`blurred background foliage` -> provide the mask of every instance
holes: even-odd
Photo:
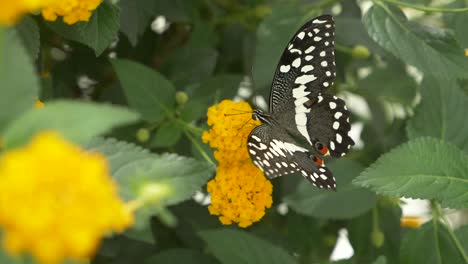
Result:
[[[58,103],[51,103],[47,114],[29,114],[6,129],[6,124],[20,114],[37,94],[43,102],[59,99],[77,99],[127,106],[140,114],[140,121],[108,132],[106,137],[115,139],[94,139],[85,146],[108,155],[114,176],[124,188],[122,192],[125,199],[138,196],[138,184],[147,182],[148,174],[128,178],[135,170],[150,171],[151,180],[173,183],[175,195],[161,205],[144,208],[135,227],[124,234],[106,239],[92,264],[155,263],[353,263],[468,263],[468,215],[462,209],[468,207],[468,119],[466,114],[468,102],[468,24],[468,2],[464,0],[444,1],[420,0],[290,0],[122,0],[104,2],[94,13],[89,22],[68,26],[61,22],[46,22],[37,16],[27,16],[3,38],[2,56],[14,58],[15,64],[1,65],[0,78],[7,86],[14,83],[15,89],[2,91],[0,103],[8,113],[0,111],[0,127],[8,147],[23,141],[15,135],[32,119],[46,123],[53,113],[66,113],[70,120],[95,120],[66,129],[79,142],[86,142],[93,135],[103,132],[102,121],[109,128],[126,123],[130,117],[125,118],[113,110],[89,106],[69,109]],[[222,226],[215,216],[210,216],[206,207],[208,198],[203,184],[214,175],[213,166],[206,162],[212,155],[212,150],[201,142],[200,135],[206,127],[206,109],[226,98],[247,100],[257,108],[266,108],[272,79],[280,55],[293,33],[307,20],[325,13],[333,13],[336,23],[336,50],[337,80],[330,92],[344,98],[352,113],[352,136],[358,144],[347,157],[330,165],[339,186],[337,192],[316,190],[299,175],[274,179],[274,204],[261,221],[246,229]],[[400,196],[431,200],[428,212],[420,221],[430,219],[423,226],[413,229],[403,223]],[[354,253],[346,260],[330,258],[340,236],[347,237]],[[79,133],[95,126],[97,131],[84,135]],[[34,69],[27,64],[31,59],[35,62]]]

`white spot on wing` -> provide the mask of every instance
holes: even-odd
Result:
[[[304,60],[309,61],[313,59],[313,56],[309,55],[304,58],[306,59]]]
[[[320,37],[316,36],[316,38],[315,36],[313,40],[317,42],[321,41],[323,39]]]
[[[327,22],[328,21],[324,20],[315,19],[315,21],[314,19],[312,23],[317,24],[322,24]]]
[[[304,38],[305,34],[305,32],[300,32],[297,36],[298,38],[302,40]]]
[[[301,59],[300,58],[296,58],[293,62],[292,65],[293,67],[298,68],[301,64]]]
[[[290,65],[283,65],[281,66],[280,67],[280,72],[285,73],[289,72],[290,68]]]
[[[311,45],[313,46],[311,46],[307,49],[305,50],[305,54],[307,54],[311,52],[315,49],[315,46]]]
[[[335,109],[337,105],[336,104],[335,102],[331,102],[329,103],[330,109]]]
[[[313,70],[315,68],[311,65],[306,65],[302,67],[301,70],[302,72],[306,73]]]
[[[342,142],[342,136],[341,135],[337,133],[336,136],[336,140],[340,145]]]
[[[335,121],[333,124],[333,129],[338,130],[340,125],[338,121]]]
[[[297,78],[296,77],[295,83],[298,84],[306,84],[317,79],[314,75],[303,75],[301,76]]]
[[[321,64],[322,67],[327,67],[328,65],[327,61],[322,61]]]
[[[334,116],[335,119],[339,119],[343,114],[340,112],[336,112]]]
[[[335,145],[333,141],[330,141],[330,148],[331,150],[335,150]]]

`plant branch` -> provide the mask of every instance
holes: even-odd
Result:
[[[441,218],[444,222],[447,227],[447,229],[452,240],[455,244],[457,248],[457,249],[463,258],[466,263],[468,263],[468,257],[463,247],[455,234],[452,229],[447,218],[446,217],[443,213],[439,213]]]
[[[207,162],[214,166],[216,166],[216,165],[206,152],[203,149],[198,142],[188,130],[184,129],[184,132],[185,134],[189,139],[195,147]]]
[[[461,13],[468,12],[468,8],[449,8],[433,7],[415,4],[413,4],[396,0],[378,0],[380,1],[404,7],[406,7],[426,12],[436,12],[457,13]]]

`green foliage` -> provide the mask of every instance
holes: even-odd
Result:
[[[80,102],[58,101],[50,104],[41,109],[31,109],[10,124],[6,129],[4,135],[4,147],[9,148],[18,147],[28,142],[35,133],[44,130],[52,130],[60,132],[68,139],[75,142],[82,143],[86,142],[96,136],[106,132],[117,126],[135,122],[140,116],[136,113],[124,108],[101,104]],[[83,116],[93,116],[93,118],[83,118]]]
[[[426,223],[420,228],[410,231],[402,242],[401,249],[401,263],[405,264],[416,263],[426,263],[430,264],[435,263],[466,263],[457,248],[453,240],[451,239],[449,231],[445,225],[436,221]],[[417,250],[423,247],[425,251]]]
[[[93,49],[96,55],[97,56],[101,55],[104,51],[115,39],[120,26],[119,23],[120,15],[120,11],[118,7],[105,1],[93,14],[89,22],[80,22],[74,25],[70,26],[59,20],[52,23],[48,23],[48,26],[65,38],[79,42]]]
[[[298,213],[313,216],[320,218],[339,219],[346,219],[355,217],[367,211],[375,205],[376,197],[373,193],[368,190],[352,185],[351,181],[363,170],[362,166],[354,162],[346,160],[341,160],[329,166],[337,179],[337,192],[330,192],[316,189],[308,182],[304,181],[300,183],[296,192],[284,198],[285,202],[293,208]]]
[[[401,11],[381,3],[378,3],[371,8],[363,19],[363,22],[367,28],[370,36],[380,45],[395,56],[409,64],[418,67],[421,71],[434,76],[440,79],[467,78],[467,73],[465,70],[468,66],[468,61],[462,55],[463,51],[452,34],[450,32],[440,29],[428,27],[424,27],[414,23],[409,22]]]
[[[27,110],[32,108],[35,99],[37,98],[39,90],[39,82],[34,72],[32,60],[23,46],[17,33],[13,31],[6,32],[5,30],[0,29],[0,78],[2,82],[0,89],[1,94],[0,99],[0,131],[3,131],[9,122]]]
[[[200,232],[202,239],[206,241],[209,250],[213,252],[214,256],[224,264],[245,263],[260,263],[258,264],[281,263],[292,264],[296,262],[292,256],[282,249],[266,241],[241,231],[225,229],[226,230],[208,230]]]
[[[402,196],[414,198],[435,199],[439,201],[443,206],[458,208],[464,208],[468,207],[468,200],[465,195],[468,185],[468,156],[453,145],[440,140],[428,138],[421,138],[412,140],[382,156],[371,166],[358,177],[353,182],[359,185],[369,187],[379,193],[396,196]],[[420,186],[424,186],[424,188],[417,188]]]
[[[168,115],[174,110],[175,100],[175,89],[172,83],[171,83],[160,74],[142,65],[126,60],[114,60],[113,64],[129,103],[131,106],[141,113],[143,119],[156,122],[161,120]]]
[[[441,206],[456,210],[468,208],[468,120],[466,113],[468,102],[468,58],[465,54],[468,43],[468,5],[464,0],[446,1],[412,0],[305,0],[283,1],[251,0],[247,1],[121,0],[117,1],[105,0],[92,14],[89,21],[67,26],[60,18],[55,22],[46,21],[38,14],[25,15],[13,26],[0,28],[0,149],[2,153],[25,144],[39,131],[53,130],[90,151],[102,153],[108,159],[110,174],[118,185],[121,197],[135,208],[135,224],[120,235],[110,234],[89,264],[160,263],[343,263],[347,264],[424,263],[468,263],[468,225],[452,229]],[[201,136],[206,127],[207,108],[225,99],[241,99],[262,107],[260,96],[267,102],[271,83],[281,54],[292,35],[305,21],[322,14],[334,14],[336,26],[336,82],[327,92],[344,98],[351,112],[350,123],[362,128],[362,133],[351,133],[357,144],[345,158],[326,162],[337,179],[337,192],[318,190],[298,174],[273,179],[273,204],[261,220],[249,228],[225,227],[207,208],[210,198],[206,191],[206,184],[215,174],[214,150],[202,142]],[[402,196],[431,200],[432,219],[418,229],[409,230],[399,224],[403,213],[399,201]],[[334,262],[330,257],[342,229],[346,229],[354,254],[350,259]],[[0,263],[35,263],[29,258],[11,259],[0,249]],[[44,108],[36,109],[33,104],[38,98],[45,103]],[[162,26],[162,15],[169,22]],[[372,3],[367,10],[362,3]]]
[[[425,136],[429,136],[441,139],[456,145],[461,149],[468,153],[468,126],[466,112],[458,111],[468,104],[468,95],[462,91],[457,83],[453,81],[438,82],[437,80],[430,78],[426,78],[421,85],[421,91],[422,101],[416,110],[415,116],[408,122],[407,131],[410,139]]]

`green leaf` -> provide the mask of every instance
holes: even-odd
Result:
[[[176,144],[181,137],[182,135],[182,131],[180,127],[174,122],[167,122],[162,125],[153,136],[150,142],[150,146],[159,148],[170,147]]]
[[[35,264],[36,262],[31,259],[33,258],[28,257],[20,256],[22,257],[17,257],[9,256],[3,249],[1,250],[0,251],[0,263],[17,264]]]
[[[468,207],[468,198],[465,193],[468,188],[468,156],[455,146],[446,142],[432,138],[421,138],[412,140],[405,144],[398,147],[381,157],[354,180],[355,184],[370,188],[378,193],[394,196],[403,196],[412,198],[435,199],[439,201],[443,206],[448,207],[459,208]]]
[[[115,179],[120,183],[122,196],[127,200],[135,199],[140,196],[146,186],[154,184],[168,189],[169,193],[162,201],[158,201],[160,206],[166,206],[176,204],[189,198],[212,176],[214,171],[212,166],[204,162],[201,162],[194,159],[178,156],[174,154],[166,154],[162,155],[155,155],[147,158],[134,160],[118,169],[114,174]]]
[[[301,16],[298,16],[297,11],[297,6],[287,5],[282,6],[277,6],[272,9],[272,14],[262,21],[257,30],[257,40],[256,51],[254,59],[253,74],[254,85],[260,89],[266,89],[270,87],[275,73],[276,67],[283,51],[296,30],[301,26],[302,21]]]
[[[468,61],[463,55],[463,51],[450,32],[434,28],[425,27],[409,22],[401,11],[395,8],[391,8],[386,5],[381,3],[377,3],[370,9],[364,17],[363,21],[371,38],[388,51],[403,61],[416,67],[422,71],[443,80],[457,78],[464,78],[468,77],[468,72],[464,69],[468,69]]]
[[[88,150],[99,152],[105,155],[110,165],[111,173],[113,175],[122,167],[136,160],[145,159],[156,155],[151,153],[150,154],[149,150],[136,145],[135,144],[117,140],[112,138],[107,138],[96,137],[91,140],[85,144],[85,148],[90,149]]]
[[[11,120],[12,120],[27,110],[33,107],[35,99],[37,99],[39,91],[39,81],[32,62],[21,42],[20,38],[17,33],[13,31],[7,32],[0,28],[0,78],[1,82],[0,89],[0,132],[2,132]]]
[[[349,240],[354,250],[353,263],[371,263],[380,256],[385,256],[388,263],[398,263],[399,259],[400,246],[401,242],[401,229],[400,224],[401,214],[401,210],[398,204],[381,198],[375,208],[365,214],[351,220],[347,227]],[[375,247],[372,236],[375,227],[377,227],[382,231],[384,240],[383,244],[380,248]]]
[[[468,254],[468,225],[465,225],[455,230],[455,234],[466,254],[467,252]]]
[[[387,264],[387,260],[385,256],[380,256],[372,263],[375,264]]]
[[[455,244],[451,238],[446,226],[439,222],[429,221],[420,228],[409,231],[405,236],[402,242],[401,249],[401,263],[404,264],[423,263],[432,264],[447,263],[460,264],[465,263],[462,257],[457,249]]]
[[[391,65],[385,68],[375,68],[370,75],[363,79],[358,81],[359,92],[363,93],[364,95],[389,102],[399,103],[405,105],[411,105],[416,95],[417,84],[414,79],[407,75],[403,67],[397,67]]]
[[[220,101],[224,99],[231,99],[236,95],[243,77],[242,75],[232,74],[223,74],[219,75],[215,75],[204,81],[198,86],[191,87],[188,91],[190,97],[208,104],[212,104]]]
[[[175,89],[172,83],[159,73],[143,65],[127,60],[113,60],[112,63],[119,79],[128,101],[129,105],[141,113],[143,119],[154,122],[160,121],[166,116],[174,112],[175,96]]]
[[[173,81],[176,86],[181,88],[191,84],[200,82],[212,75],[215,69],[218,56],[218,53],[214,47],[212,47],[207,43],[205,47],[200,47],[197,45],[193,45],[189,44],[181,48],[174,53],[163,66],[163,72],[167,73],[167,76]]]
[[[468,95],[463,92],[455,81],[448,81],[440,82],[434,78],[426,77],[421,84],[421,92],[422,98],[421,103],[416,110],[414,117],[408,122],[407,129],[408,137],[411,139],[423,136],[429,136],[438,138],[453,143],[463,150],[468,154],[468,125],[466,113],[459,110],[465,108],[468,104]]]
[[[320,218],[343,219],[352,218],[359,215],[373,207],[375,205],[376,197],[372,192],[360,187],[353,186],[351,182],[364,168],[357,163],[347,160],[341,160],[330,165],[330,170],[334,173],[337,183],[337,192],[324,190],[320,190],[313,186],[307,181],[302,181],[298,187],[296,192],[289,195],[284,198],[285,202],[298,213],[313,216]]]
[[[108,46],[116,39],[120,24],[120,10],[117,6],[106,1],[105,1],[93,12],[92,16],[88,22],[79,22],[73,25],[68,25],[60,20],[47,23],[48,26],[57,33],[65,38],[79,42],[93,49],[96,56],[101,55]]]
[[[138,114],[122,107],[84,102],[66,101],[54,101],[46,104],[43,108],[30,110],[11,123],[6,130],[4,136],[4,143],[6,148],[11,148],[20,146],[28,142],[33,135],[38,132],[44,130],[53,130],[58,132],[68,139],[75,142],[83,143],[98,135],[105,133],[115,127],[137,121],[139,117]]]
[[[200,231],[199,234],[206,243],[209,249],[221,263],[226,264],[250,263],[263,264],[291,264],[296,263],[296,260],[283,249],[274,245],[269,242],[256,237],[245,232],[235,230],[223,229],[217,229],[213,230]]]
[[[24,46],[28,52],[32,59],[37,59],[39,53],[40,45],[40,39],[39,28],[35,20],[30,16],[25,16],[16,26],[16,30],[23,42]]]
[[[175,264],[185,264],[189,263],[198,264],[212,264],[219,263],[215,259],[198,251],[192,249],[182,248],[175,248],[173,249],[165,250],[147,259],[143,264],[164,264],[168,263]]]
[[[143,34],[145,30],[148,26],[153,13],[152,10],[154,7],[154,0],[120,0],[119,3],[121,10],[120,22],[121,26],[120,29],[128,38],[131,44],[134,46],[136,45],[139,37]]]

